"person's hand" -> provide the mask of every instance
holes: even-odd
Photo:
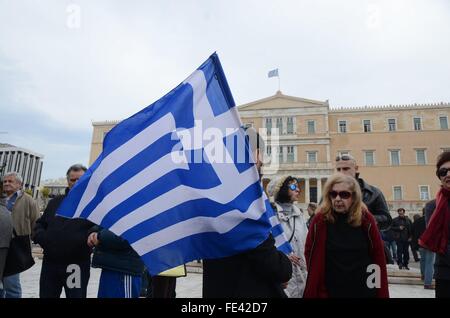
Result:
[[[399,226],[400,230],[403,230],[405,228],[403,227],[405,226],[401,225]]]
[[[306,269],[306,264],[303,258],[302,258],[298,256],[293,253],[288,256],[291,261],[294,264],[292,265],[298,266],[302,269]]]
[[[88,237],[87,243],[90,248],[97,246],[99,243],[98,237],[98,233],[96,232],[92,232]]]
[[[288,282],[284,282],[286,283],[282,283],[281,285],[283,289],[286,289],[288,285]]]
[[[300,257],[299,257],[293,253],[288,256],[288,257],[292,263],[292,264],[297,266],[301,266],[301,261]]]

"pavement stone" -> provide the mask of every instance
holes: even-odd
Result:
[[[201,298],[202,280],[202,273],[191,272],[188,267],[188,272],[186,277],[177,278],[177,285],[176,290],[177,298]],[[42,262],[41,259],[36,258],[36,264],[29,270],[21,274],[22,290],[24,298],[39,298],[39,279]],[[435,294],[434,290],[426,290],[420,285],[389,284],[389,288],[391,298],[434,298]],[[87,294],[89,298],[96,298],[97,294],[99,278],[101,269],[91,268],[91,276],[89,282]],[[416,272],[418,268],[412,268],[411,271]],[[64,291],[62,296],[64,298]],[[392,265],[392,271],[394,268]]]

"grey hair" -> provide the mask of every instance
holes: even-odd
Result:
[[[17,181],[21,184],[23,184],[23,179],[21,175],[19,173],[15,172],[7,172],[3,177],[3,181],[5,177],[14,176],[16,180]]]

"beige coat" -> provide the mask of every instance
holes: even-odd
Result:
[[[12,220],[14,228],[18,235],[31,235],[33,231],[36,221],[40,216],[39,209],[37,203],[31,196],[24,192],[21,192],[20,196],[17,198],[12,210]]]

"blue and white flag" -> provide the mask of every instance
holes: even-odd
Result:
[[[272,70],[268,72],[268,76],[269,78],[273,77],[277,77],[279,76],[278,72],[278,68],[273,70]]]
[[[217,55],[215,53],[182,83],[162,98],[131,117],[119,123],[106,135],[101,155],[74,186],[57,211],[59,215],[74,218],[85,218],[109,230],[127,240],[144,261],[152,275],[196,259],[216,258],[230,256],[257,246],[267,238],[272,227],[270,219],[274,214],[260,184],[258,174],[250,153],[233,98]],[[280,234],[275,227],[273,232],[281,247]]]

